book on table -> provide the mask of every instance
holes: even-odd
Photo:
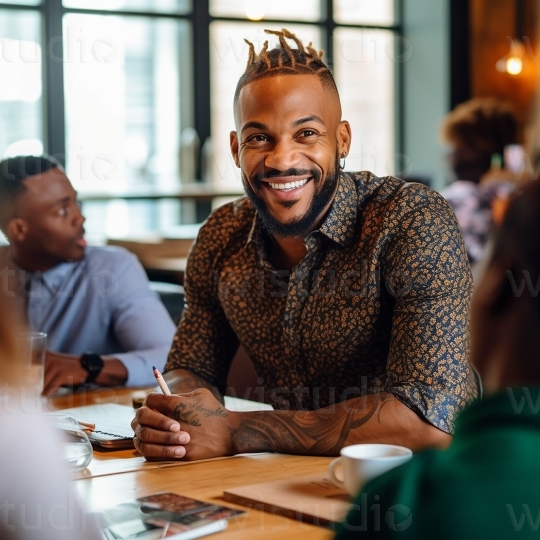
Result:
[[[92,514],[102,531],[104,540],[152,540],[162,538],[167,538],[173,540],[186,540],[197,538],[223,530],[227,527],[229,518],[243,514],[243,511],[206,502],[169,492],[165,492],[144,497]]]
[[[134,433],[131,427],[131,422],[135,416],[136,411],[132,407],[113,403],[105,403],[57,410],[52,414],[63,415],[69,415],[74,417],[78,421],[86,422],[95,426],[94,430],[86,432],[91,442],[100,446],[111,449],[134,448],[133,439]]]

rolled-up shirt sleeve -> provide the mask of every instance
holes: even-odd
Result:
[[[472,280],[463,241],[456,218],[447,203],[440,196],[424,205],[412,199],[419,194],[404,194],[399,205],[415,209],[401,213],[403,217],[393,225],[399,230],[387,247],[383,275],[392,289],[395,300],[390,348],[387,365],[386,391],[391,393],[434,425],[445,432],[452,433],[456,414],[476,395],[476,386],[469,360],[469,307],[472,288]]]

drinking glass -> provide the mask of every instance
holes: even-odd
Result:
[[[27,382],[41,395],[44,385],[44,368],[46,348],[47,338],[47,334],[43,332],[25,332],[21,334],[19,343],[23,356],[26,360],[27,374]]]
[[[72,472],[76,472],[85,469],[91,461],[93,456],[93,449],[87,435],[74,417],[67,415],[59,415],[55,414],[53,417],[57,428],[61,431],[64,449],[64,460]]]

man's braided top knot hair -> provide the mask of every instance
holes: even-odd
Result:
[[[239,80],[237,86],[234,99],[235,104],[237,102],[241,89],[248,84],[262,78],[283,75],[317,75],[324,86],[329,88],[337,93],[337,88],[332,74],[329,68],[323,61],[324,52],[314,49],[311,42],[306,47],[296,35],[286,29],[279,31],[265,29],[265,33],[279,36],[280,47],[268,50],[268,41],[265,41],[262,50],[257,54],[253,43],[245,39],[249,47],[249,55],[246,70]],[[293,40],[298,48],[291,48],[286,39]]]

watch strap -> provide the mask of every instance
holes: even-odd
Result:
[[[81,365],[88,373],[88,375],[85,381],[85,384],[90,384],[94,383],[97,377],[98,377],[104,366],[104,362],[100,355],[90,352],[82,354],[80,359]]]

